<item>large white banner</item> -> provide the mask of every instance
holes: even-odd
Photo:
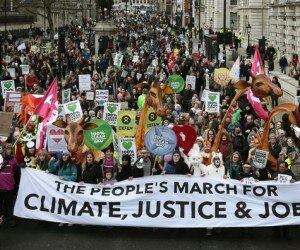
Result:
[[[173,175],[166,175],[152,176],[125,181],[111,185],[81,185],[77,183],[62,181],[56,176],[34,169],[26,168],[22,170],[20,187],[15,207],[14,214],[19,217],[65,223],[100,225],[150,227],[168,227],[172,228],[193,227],[258,227],[300,224],[300,202],[299,198],[300,188],[300,183],[288,184],[280,184],[273,182],[260,182],[253,185],[247,185],[235,180],[214,179],[203,177],[193,177]]]

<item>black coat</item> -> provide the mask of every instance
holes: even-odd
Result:
[[[80,180],[81,181],[85,182],[83,183],[95,184],[99,183],[103,178],[101,172],[100,164],[97,162],[94,163],[90,165],[87,165],[83,171],[82,172]]]
[[[126,165],[128,166],[120,165],[122,166],[122,170],[120,172],[118,171],[116,176],[116,180],[119,181],[127,180],[128,178],[133,176],[132,169],[131,165]]]

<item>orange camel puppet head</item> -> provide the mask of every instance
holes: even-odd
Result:
[[[153,108],[155,112],[158,116],[163,116],[165,115],[165,111],[163,105],[163,97],[167,94],[174,94],[174,91],[165,83],[159,83],[159,79],[158,78],[154,80],[154,81],[149,89],[148,94],[147,92],[145,103],[142,109],[140,116],[139,121],[136,132],[136,136],[135,137],[137,150],[143,149],[144,143],[145,129],[145,125],[147,117],[147,112],[149,107],[153,107]],[[139,84],[135,85],[135,88],[144,87],[146,87],[144,83]]]
[[[57,120],[52,124],[60,128],[65,128],[65,133],[64,138],[67,144],[67,148],[70,153],[72,154],[72,158],[75,158],[75,163],[78,164],[83,162],[85,155],[89,152],[83,152],[84,144],[84,130],[90,130],[98,127],[96,124],[92,123],[85,123],[84,125],[84,121],[85,117],[84,116],[79,120],[75,122],[71,121],[70,115],[66,115],[66,122],[61,120]],[[97,154],[98,150],[97,152],[94,152],[95,160],[99,160],[100,155],[98,156]]]

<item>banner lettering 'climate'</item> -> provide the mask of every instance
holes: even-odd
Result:
[[[22,170],[22,177],[14,214],[20,217],[46,220],[55,222],[100,225],[127,226],[162,227],[246,227],[292,225],[300,224],[300,204],[299,199],[300,183],[290,184],[278,184],[274,182],[265,182],[252,185],[244,185],[238,181],[232,180],[179,176],[155,176],[135,179],[105,186],[95,185],[81,185],[71,182],[63,182],[53,175],[47,174],[41,171],[26,168]]]

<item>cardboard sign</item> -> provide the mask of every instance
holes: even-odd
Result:
[[[212,113],[216,113],[220,112],[220,94],[219,92],[215,92],[207,91],[206,95],[205,106],[205,112]]]
[[[128,74],[128,71],[124,70],[123,69],[121,76],[122,78],[126,78]]]
[[[119,145],[119,160],[121,164],[122,164],[121,160],[123,155],[130,155],[131,157],[131,163],[133,163],[137,161],[137,154],[135,140],[134,138],[119,138],[118,147]]]
[[[148,111],[147,112],[146,122],[145,127],[146,132],[147,132],[152,128],[157,126],[162,125],[162,118],[157,115],[152,107],[149,107]]]
[[[104,111],[103,116],[104,120],[108,122],[111,125],[116,126],[117,124],[117,117],[119,110],[120,112],[121,104],[119,103],[105,102],[104,105]]]
[[[186,89],[189,84],[191,85],[191,89],[195,90],[196,84],[196,76],[191,75],[187,75],[186,78]]]
[[[19,113],[20,111],[21,104],[21,100],[22,94],[18,92],[6,92],[5,105],[5,111],[8,112]]]
[[[79,89],[82,93],[82,91],[86,91],[91,90],[91,76],[88,74],[84,74],[86,75],[81,75],[77,76],[79,77]]]
[[[261,169],[266,167],[267,162],[268,158],[269,152],[261,150],[256,149],[255,154],[253,161],[253,165],[257,168]]]
[[[62,104],[58,104],[58,115],[57,120],[61,120],[66,121],[66,119],[64,109],[64,105]]]
[[[26,47],[25,43],[23,43],[21,44],[17,47],[18,52],[19,51],[27,49],[26,48]]]
[[[122,110],[118,112],[117,119],[117,134],[119,137],[123,137],[127,136],[130,137],[134,137],[136,130],[135,131],[136,125],[135,121],[136,119],[136,112],[134,111]]]
[[[292,181],[292,176],[283,174],[278,174],[277,181],[276,181],[277,183],[286,184],[290,184],[291,179]]]
[[[65,89],[67,90],[62,90],[62,104],[70,102],[71,89]]]
[[[107,102],[109,98],[109,91],[107,90],[96,90],[96,98],[95,96],[96,102],[96,106],[103,106],[105,102]]]
[[[72,122],[76,122],[76,121],[80,120],[83,115],[82,109],[80,104],[79,100],[75,100],[77,101],[72,101],[64,104],[64,111],[65,115],[68,115],[69,113]]]
[[[147,69],[147,74],[152,75],[154,71],[154,67],[149,66]]]
[[[16,76],[15,68],[7,68],[7,70],[12,78],[15,78]]]
[[[29,65],[22,65],[24,64],[20,65],[22,73],[22,75],[30,74],[29,73],[30,68]]]
[[[137,63],[139,60],[139,56],[138,55],[134,55],[132,61],[132,62]]]
[[[3,98],[6,98],[6,92],[15,92],[15,84],[14,80],[8,80],[4,81],[1,81],[1,85],[2,93]]]
[[[94,93],[95,95],[94,91],[87,91],[86,94],[86,99],[90,101],[93,101],[94,99]]]
[[[7,55],[6,57],[5,55],[5,61],[8,65],[11,61],[11,57]]]
[[[47,42],[46,45],[46,51],[47,53],[51,51],[52,50],[52,46],[51,42]]]
[[[116,54],[114,60],[114,66],[121,67],[123,59],[124,56],[121,54]]]
[[[64,138],[65,130],[64,128],[59,128],[53,125],[49,125],[47,128],[47,139],[48,151],[51,152],[66,152],[67,150],[67,144]]]
[[[11,127],[12,121],[14,114],[15,113],[9,112],[0,112],[0,135],[3,136],[9,136],[11,132]]]
[[[256,183],[255,179],[252,177],[248,178],[244,178],[242,179],[242,183],[246,185],[255,185]]]

